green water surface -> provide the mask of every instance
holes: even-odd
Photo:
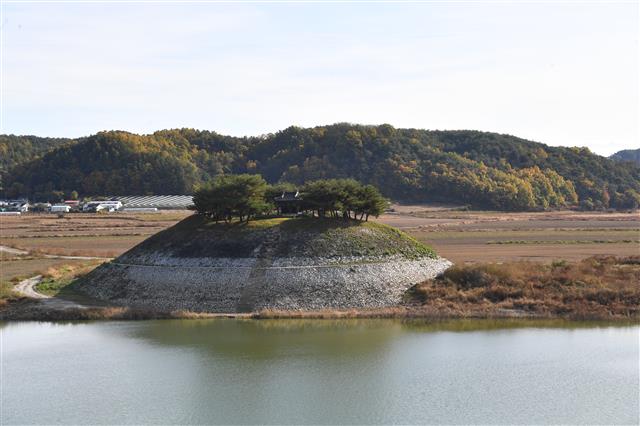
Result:
[[[450,424],[639,424],[639,325],[630,324],[492,321],[410,322],[392,320],[220,320],[48,323],[42,322],[0,323],[2,337],[1,424]]]

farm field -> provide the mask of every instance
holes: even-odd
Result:
[[[187,211],[169,211],[156,214],[68,214],[61,218],[52,214],[29,214],[21,216],[0,216],[0,245],[29,252],[23,255],[1,251],[0,283],[44,273],[52,268],[56,269],[65,265],[74,265],[87,262],[82,259],[51,258],[46,256],[68,256],[115,257],[152,235],[172,225],[191,213]]]
[[[174,224],[190,214],[190,211],[168,211],[154,214],[68,214],[61,218],[51,214],[39,214],[5,217],[0,218],[0,245],[28,251],[34,254],[43,254],[73,256],[115,257],[152,235]]]
[[[630,256],[640,254],[640,213],[592,213],[564,211],[558,212],[514,213],[446,210],[440,207],[434,209],[427,206],[394,206],[395,212],[381,216],[379,221],[402,229],[421,241],[433,246],[439,254],[457,263],[490,262],[502,262],[524,260],[547,262],[557,259],[577,260],[596,255]]]
[[[0,282],[10,281],[18,277],[25,278],[44,273],[50,268],[57,268],[62,266],[71,264],[82,263],[81,260],[60,259],[42,258],[37,258],[23,259],[19,257],[6,258],[2,257],[2,266],[0,269]]]
[[[497,212],[461,211],[445,206],[405,206],[393,205],[394,212],[381,216],[377,221],[401,228],[419,240],[433,246],[440,255],[458,263],[489,262],[504,262],[518,260],[549,262],[556,259],[577,260],[596,255],[630,256],[640,254],[640,213],[595,213],[573,212],[509,213]],[[174,224],[192,213],[188,211],[165,211],[155,214],[67,214],[63,218],[48,214],[33,214],[0,218],[0,245],[28,251],[29,255],[24,258],[3,253],[2,268],[2,281],[66,263],[72,263],[72,260],[43,258],[47,255],[115,257],[152,235]]]
[[[0,238],[0,244],[6,246],[28,251],[34,255],[45,254],[64,256],[115,257],[147,238],[155,232],[150,233],[131,235],[94,235],[86,236],[82,235],[66,236],[61,235],[57,236],[50,236],[19,238]]]

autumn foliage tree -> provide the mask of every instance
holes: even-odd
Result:
[[[503,134],[473,131],[434,131],[414,129],[399,129],[389,125],[369,126],[340,123],[334,125],[305,128],[292,126],[276,133],[253,137],[236,137],[192,129],[171,129],[143,135],[117,131],[102,132],[79,140],[55,140],[7,135],[0,136],[0,178],[4,197],[28,197],[34,201],[54,200],[56,192],[69,193],[75,189],[83,196],[192,194],[193,189],[221,175],[249,173],[262,175],[268,183],[290,182],[301,188],[307,183],[323,179],[353,179],[364,184],[374,185],[386,197],[405,202],[440,202],[464,204],[479,208],[522,211],[580,207],[586,209],[635,208],[640,190],[640,167],[630,162],[615,162],[582,148],[553,147]]]

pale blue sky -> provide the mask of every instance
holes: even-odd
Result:
[[[164,128],[191,127],[235,135],[256,135],[280,130],[292,124],[303,126],[348,122],[434,129],[475,129],[508,133],[553,145],[586,146],[601,154],[639,146],[639,3],[494,3],[312,4],[203,4],[5,3],[3,7],[3,90],[2,133],[78,137],[109,128],[145,133]]]

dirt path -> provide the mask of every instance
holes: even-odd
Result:
[[[22,250],[21,250],[6,246],[0,245],[0,252],[4,252],[15,255],[26,255],[30,252]]]
[[[38,275],[33,277],[23,280],[14,287],[14,291],[23,296],[36,299],[45,299],[50,297],[39,293],[35,291],[35,286],[42,281],[42,275]]]
[[[35,288],[36,285],[41,282],[43,277],[38,275],[33,277],[23,280],[14,287],[15,292],[22,296],[37,300],[49,308],[58,310],[71,309],[82,309],[89,308],[89,306],[85,306],[74,302],[38,293]]]
[[[74,256],[58,255],[54,255],[44,254],[43,257],[47,258],[56,259],[77,260],[109,260],[113,258],[108,257],[104,257],[82,256]]]

